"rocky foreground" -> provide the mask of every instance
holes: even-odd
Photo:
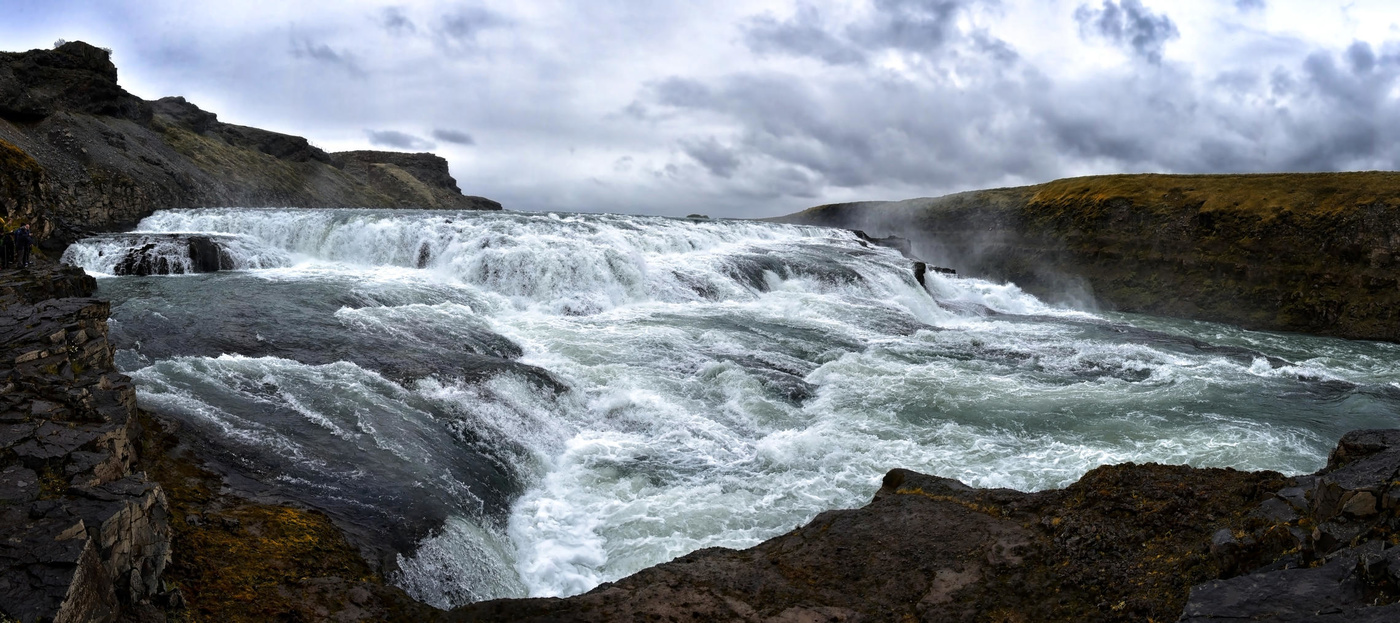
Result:
[[[1300,332],[1359,339],[1400,341],[1400,172],[1242,175],[1120,175],[1063,179],[1035,186],[975,191],[936,198],[837,204],[816,207],[778,220],[865,230],[875,236],[896,235],[912,241],[917,256],[971,276],[1011,282],[1044,299],[1142,313],[1227,323],[1254,329]]]

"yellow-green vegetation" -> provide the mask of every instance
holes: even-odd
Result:
[[[1031,202],[1036,207],[1070,210],[1102,206],[1114,200],[1125,200],[1140,208],[1169,215],[1186,206],[1194,206],[1200,212],[1237,212],[1266,221],[1283,213],[1314,214],[1335,214],[1365,207],[1381,201],[1400,204],[1400,172],[1351,172],[1340,173],[1245,174],[1235,175],[1174,175],[1152,174],[1093,176],[1057,180],[1027,189],[1034,191]]]
[[[56,499],[62,497],[68,487],[68,483],[61,474],[57,466],[50,466],[40,470],[38,475],[39,493],[39,499]]]
[[[32,173],[40,173],[43,169],[27,152],[0,138],[0,172],[9,173],[16,171],[24,171]]]
[[[10,216],[9,220],[0,218],[0,231],[11,231],[20,224],[14,213],[23,210],[24,204],[35,200],[43,168],[27,152],[0,138],[0,212]]]
[[[380,184],[381,189],[387,187],[385,192],[411,205],[418,205],[429,208],[439,207],[439,203],[428,186],[408,172],[393,164],[387,163],[374,163],[369,166],[381,176],[386,176],[394,182],[390,184]]]
[[[997,506],[954,496],[943,495],[930,493],[919,487],[906,488],[902,487],[895,490],[896,495],[916,495],[937,501],[953,503],[973,511],[995,517],[1000,517],[1004,515],[1003,509]]]
[[[142,437],[142,468],[163,487],[169,503],[172,531],[172,560],[166,572],[166,581],[179,587],[188,607],[177,615],[191,622],[251,622],[317,619],[326,606],[308,596],[304,586],[307,580],[332,577],[348,586],[358,582],[380,583],[355,549],[347,543],[339,529],[322,513],[299,508],[255,503],[219,493],[220,479],[188,459],[172,454],[176,439],[159,433],[161,427],[150,417],[142,413],[142,424],[148,433]]]

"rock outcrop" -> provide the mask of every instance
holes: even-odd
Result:
[[[448,170],[448,163],[444,158],[430,153],[410,153],[375,151],[350,151],[331,154],[336,165],[357,179],[374,189],[401,202],[403,207],[411,207],[498,210],[503,207],[498,203],[485,197],[465,196]]]
[[[340,159],[310,144],[305,138],[221,122],[216,116],[178,97],[146,102],[121,89],[108,52],[77,41],[53,49],[0,54],[0,166],[0,217],[30,222],[41,245],[54,251],[90,233],[128,228],[155,210],[199,206],[338,207],[411,207],[453,209],[500,209],[494,201],[461,195],[442,160],[432,155],[350,151]]]
[[[159,612],[172,596],[160,580],[170,556],[171,539],[167,502],[160,487],[132,469],[141,432],[136,415],[136,394],[130,379],[115,372],[112,349],[106,338],[107,302],[90,298],[96,282],[76,268],[0,272],[0,437],[0,599],[0,612],[19,621],[110,621]]]
[[[1096,468],[1067,489],[1035,493],[971,488],[957,481],[896,469],[887,474],[873,501],[864,508],[824,512],[805,526],[744,551],[707,548],[569,599],[500,600],[467,606],[450,613],[456,621],[553,621],[698,620],[772,622],[807,621],[1123,621],[1305,621],[1392,622],[1400,611],[1400,547],[1394,546],[1400,518],[1400,430],[1356,431],[1343,437],[1326,468],[1316,475],[1288,478],[1275,473],[1128,464]]]
[[[1015,282],[1027,291],[1050,300],[1093,301],[1109,309],[1229,323],[1256,329],[1292,331],[1361,339],[1400,341],[1400,173],[1375,172],[1218,176],[1138,175],[1073,178],[1030,187],[975,191],[940,198],[824,205],[778,220],[859,229],[881,236],[896,235],[913,240],[916,253],[927,261],[958,268],[961,274]]]
[[[62,110],[144,122],[151,120],[152,110],[149,104],[128,93],[117,84],[117,69],[111,61],[109,52],[81,42],[68,42],[49,53],[0,53],[0,118],[18,122],[38,121]]]

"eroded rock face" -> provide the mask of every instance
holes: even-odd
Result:
[[[410,153],[375,151],[349,151],[332,154],[335,163],[349,174],[399,201],[403,207],[495,210],[502,209],[499,203],[482,197],[464,196],[449,172],[447,160],[432,153]]]
[[[114,274],[129,276],[141,276],[215,272],[234,269],[236,264],[230,252],[210,237],[197,235],[172,237],[172,241],[152,242],[127,250],[113,268]],[[172,257],[171,249],[179,248],[184,257]]]
[[[74,41],[56,49],[0,54],[0,218],[31,223],[41,247],[58,252],[69,243],[94,233],[128,228],[156,210],[207,206],[326,207],[500,209],[494,201],[461,195],[443,160],[429,154],[388,154],[367,151],[373,172],[350,173],[303,137],[226,123],[180,97],[145,102],[122,89],[107,51]]]
[[[117,69],[111,61],[109,52],[75,40],[52,50],[35,50],[19,53],[0,53],[0,118],[23,122],[39,120],[61,110],[75,111],[143,122],[148,122],[152,114],[150,105],[117,86]]]
[[[163,597],[161,578],[170,556],[171,536],[167,501],[160,487],[132,470],[139,433],[135,391],[130,379],[115,372],[106,327],[109,304],[89,297],[96,283],[79,269],[38,269],[0,273],[0,453],[0,588],[0,612],[22,621],[108,621],[142,612],[161,617],[152,602]]]

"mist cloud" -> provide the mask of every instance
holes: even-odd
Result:
[[[397,131],[387,130],[381,131],[365,130],[371,144],[380,146],[411,150],[427,150],[437,147],[434,143],[413,135]]]
[[[476,144],[475,140],[469,133],[453,130],[435,129],[432,134],[433,138],[448,143],[470,146]]]

